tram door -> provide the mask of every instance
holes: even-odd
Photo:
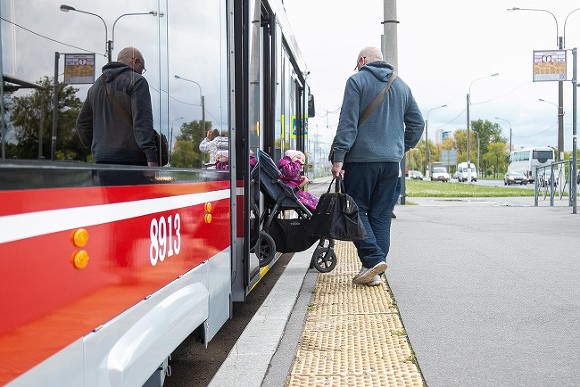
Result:
[[[272,43],[272,33],[271,24],[273,17],[268,8],[262,5],[260,1],[255,1],[250,14],[255,16],[251,17],[250,38],[248,99],[249,143],[250,157],[258,155],[258,150],[270,153],[269,136],[272,127],[267,121],[267,110],[271,104],[270,80],[272,76],[270,63],[273,59],[272,51],[276,51]],[[274,260],[276,253],[272,240],[262,229],[262,222],[259,217],[264,213],[264,198],[260,191],[259,173],[253,173],[250,183],[250,200],[252,209],[250,219],[250,247],[248,279],[249,291],[261,278],[261,268],[269,264]]]
[[[287,149],[297,149],[304,150],[305,118],[304,120],[305,82],[296,69],[296,61],[292,59],[292,53],[285,47],[282,29],[267,1],[251,0],[246,2],[235,2],[236,7],[249,7],[248,12],[236,12],[237,15],[244,14],[249,16],[247,21],[236,19],[237,26],[244,25],[247,32],[246,38],[240,38],[241,32],[235,34],[236,48],[239,52],[236,56],[236,126],[243,129],[236,137],[236,148],[241,156],[238,163],[237,181],[244,181],[243,212],[238,208],[238,244],[236,248],[244,257],[244,294],[235,291],[239,286],[234,287],[234,301],[242,301],[264,274],[268,265],[274,264],[280,254],[270,250],[269,236],[264,234],[260,217],[264,212],[264,197],[260,190],[259,175],[252,172],[252,157],[258,154],[258,150],[265,152],[277,163]],[[243,46],[243,54],[238,50]]]
[[[258,149],[264,149],[264,141],[262,119],[262,107],[264,99],[261,88],[264,79],[263,64],[263,54],[264,46],[262,30],[262,8],[260,0],[234,1],[234,32],[233,36],[235,56],[233,70],[235,86],[234,118],[236,130],[235,139],[237,154],[237,169],[231,172],[236,174],[237,199],[236,218],[237,230],[233,246],[235,250],[233,266],[232,300],[242,302],[260,278],[259,244],[260,240],[260,215],[263,211],[263,199],[260,194],[259,177],[252,168]]]

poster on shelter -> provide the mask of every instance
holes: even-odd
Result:
[[[65,59],[64,68],[64,84],[90,84],[94,83],[95,77],[95,53],[89,54],[64,54]]]
[[[566,50],[550,50],[538,51],[534,50],[533,59],[533,81],[565,81],[567,78],[567,73]]]

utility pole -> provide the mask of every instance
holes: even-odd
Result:
[[[58,74],[60,53],[55,51],[54,66],[53,93],[53,99],[52,104],[53,110],[52,125],[51,148],[51,159],[53,162],[56,158],[56,147],[57,135],[58,113]]]
[[[384,29],[382,44],[382,49],[384,60],[393,65],[396,71],[398,68],[398,49],[397,26],[399,22],[397,19],[396,0],[384,0],[384,21],[382,22]]]
[[[396,72],[398,69],[398,49],[397,26],[399,22],[397,19],[396,0],[384,0],[384,21],[382,22],[384,29],[382,40],[382,51],[384,60],[393,65]],[[405,173],[405,158],[404,156],[400,163],[401,175],[401,189],[400,204],[404,205],[406,196]]]

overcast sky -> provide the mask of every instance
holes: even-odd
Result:
[[[469,90],[471,99],[470,118],[496,122],[502,126],[504,137],[509,138],[509,128],[512,127],[512,140],[515,147],[548,145],[557,146],[557,118],[558,82],[532,82],[533,50],[557,50],[557,36],[566,36],[565,45],[568,50],[568,81],[564,83],[564,150],[572,150],[572,49],[580,44],[580,11],[569,14],[580,7],[579,1],[499,0],[474,1],[456,0],[406,0],[397,2],[398,36],[398,74],[409,84],[425,118],[429,120],[429,138],[434,142],[436,130],[449,131],[466,128],[466,96]],[[346,79],[351,75],[361,48],[371,45],[380,47],[384,16],[383,0],[358,0],[354,2],[340,2],[333,0],[284,0],[285,6],[296,37],[311,73],[309,77],[317,108],[317,117],[309,120],[310,130],[332,137],[336,128]],[[552,12],[534,11],[506,11],[514,7],[542,9]],[[446,108],[435,109],[446,103]],[[495,73],[500,73],[495,77],[488,77]]]

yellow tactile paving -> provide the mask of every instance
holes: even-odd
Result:
[[[351,284],[352,278],[361,268],[353,243],[338,241],[335,246],[337,257],[337,267],[331,272],[318,275],[316,286],[308,310],[303,332],[286,386],[290,387],[307,386],[426,386],[424,382],[403,325],[394,299],[387,283],[380,286],[371,287]]]

